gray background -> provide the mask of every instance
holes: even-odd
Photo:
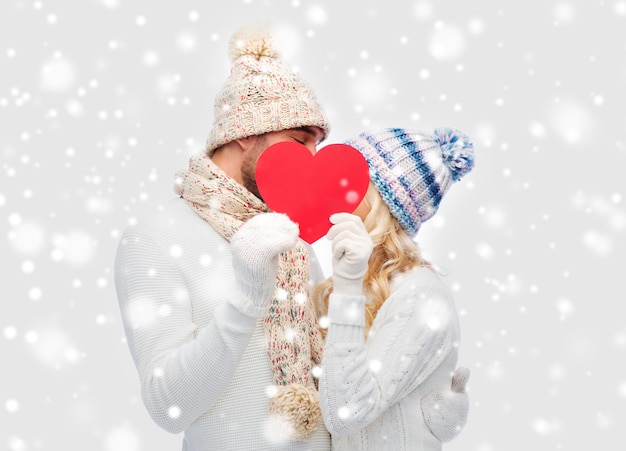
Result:
[[[172,196],[173,172],[186,166],[188,157],[202,148],[212,121],[212,99],[228,74],[227,40],[236,27],[259,18],[277,27],[285,58],[302,72],[326,106],[334,127],[328,142],[338,142],[364,130],[391,125],[428,129],[446,124],[466,131],[476,143],[476,168],[445,197],[438,216],[425,224],[418,237],[425,254],[448,273],[463,324],[460,363],[470,368],[471,415],[465,431],[444,449],[473,451],[626,449],[626,335],[624,273],[626,126],[626,0],[500,2],[241,0],[229,2],[120,0],[36,1],[3,0],[0,7],[0,228],[0,449],[130,451],[180,449],[181,438],[164,432],[151,422],[141,403],[135,371],[124,339],[112,278],[112,260],[121,231],[144,211]],[[315,246],[326,256],[324,242]]]

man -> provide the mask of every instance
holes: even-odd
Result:
[[[312,370],[321,355],[321,343],[310,303],[294,302],[300,292],[307,293],[310,281],[321,280],[320,266],[313,262],[309,275],[308,252],[298,240],[298,228],[286,216],[268,212],[255,184],[256,159],[268,146],[281,141],[299,142],[313,152],[329,131],[328,121],[312,89],[278,57],[267,31],[243,28],[230,39],[230,53],[233,63],[230,76],[215,99],[215,120],[207,142],[206,155],[192,157],[189,170],[179,173],[176,190],[182,196],[165,203],[158,212],[126,230],[120,242],[115,265],[116,287],[129,347],[139,373],[143,400],[152,418],[162,428],[173,433],[184,432],[183,450],[235,449],[330,450],[330,438],[321,421]],[[298,308],[299,325],[283,314]],[[285,331],[299,329],[295,336],[285,336]]]

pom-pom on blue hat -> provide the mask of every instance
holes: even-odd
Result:
[[[411,236],[416,235],[421,224],[433,216],[436,212],[443,196],[454,182],[458,181],[474,167],[474,147],[468,136],[457,130],[446,128],[438,128],[431,133],[400,128],[389,128],[378,131],[363,133],[345,143],[355,148],[365,157],[369,166],[371,179],[384,201],[405,231]]]

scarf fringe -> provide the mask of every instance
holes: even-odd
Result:
[[[287,439],[299,441],[307,440],[319,427],[322,421],[322,417],[318,392],[314,386],[305,386],[301,384],[292,384],[285,386],[279,387],[277,391],[270,399],[268,408],[273,421],[277,423],[281,429],[280,433]]]

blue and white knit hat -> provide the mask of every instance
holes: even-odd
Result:
[[[368,162],[371,179],[383,199],[406,232],[412,237],[416,234],[421,224],[433,216],[438,209],[441,199],[453,182],[458,181],[474,167],[474,147],[468,136],[459,131],[448,128],[439,128],[430,133],[399,128],[389,128],[373,132],[365,132],[345,142],[360,152]]]

